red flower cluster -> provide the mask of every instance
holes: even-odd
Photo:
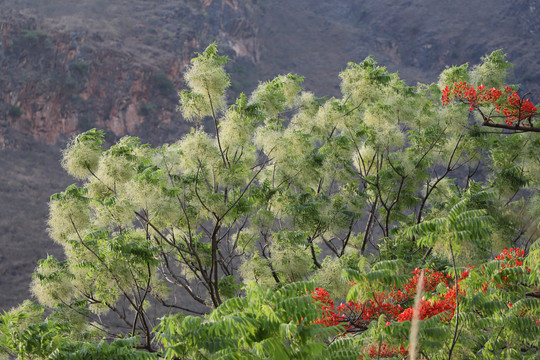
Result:
[[[473,107],[486,103],[496,103],[502,95],[501,90],[493,88],[487,90],[483,84],[475,88],[466,82],[461,82],[459,83],[454,83],[451,91],[448,86],[443,89],[442,101],[443,105],[447,105],[455,98],[460,98],[469,103],[471,112],[475,108]]]
[[[502,263],[501,266],[503,268],[519,266],[523,266],[523,258],[526,253],[518,248],[511,248],[509,249],[505,248],[495,259],[501,261],[507,261],[506,263]]]
[[[524,100],[520,98],[517,92],[513,92],[508,98],[508,107],[503,108],[503,113],[506,117],[505,120],[508,125],[513,125],[514,122],[520,123],[523,120],[532,117],[537,110],[537,108],[531,103],[529,99]]]
[[[529,99],[522,99],[517,92],[513,91],[511,87],[505,86],[504,92],[499,89],[492,88],[487,90],[483,84],[475,88],[466,82],[460,82],[453,85],[451,90],[448,86],[443,89],[441,98],[443,106],[449,104],[452,100],[457,99],[468,104],[470,112],[482,105],[491,105],[495,107],[497,114],[502,110],[507,125],[520,125],[523,120],[528,119],[535,115],[537,108],[531,103]],[[531,124],[521,124],[527,126]]]
[[[369,357],[373,359],[378,358],[392,358],[397,355],[406,356],[408,352],[408,350],[402,346],[398,348],[393,348],[383,343],[379,346],[371,345],[363,350],[368,353]],[[363,359],[362,355],[360,358]]]
[[[323,315],[321,318],[316,319],[315,323],[322,324],[326,326],[330,326],[337,325],[342,321],[342,317],[336,314],[334,303],[330,297],[328,292],[324,289],[317,287],[311,294],[312,298],[317,302],[321,303],[320,307]]]
[[[501,269],[511,268],[521,266],[523,265],[523,260],[525,253],[524,251],[517,248],[512,248],[508,249],[506,248],[494,259],[500,261],[501,261]],[[503,281],[503,285],[505,285],[511,281],[510,276],[506,275],[501,277]],[[525,270],[529,273],[531,272],[531,269],[525,266]],[[498,287],[501,287],[501,284],[497,284]]]
[[[382,314],[386,316],[386,326],[390,326],[392,322],[398,322],[411,321],[414,310],[414,300],[418,283],[422,270],[416,268],[401,290],[395,288],[391,291],[373,293],[371,299],[364,302],[349,301],[336,307],[328,292],[324,289],[318,288],[311,294],[314,300],[321,304],[322,316],[315,322],[329,326],[341,324],[345,326],[346,332],[355,333],[364,331],[368,329],[370,322],[378,320]],[[474,266],[470,266],[457,276],[457,284],[453,283],[454,277],[447,274],[429,269],[424,269],[424,291],[428,295],[420,300],[419,319],[424,320],[438,315],[443,322],[449,322],[454,316],[456,307],[457,295],[465,297],[466,284],[461,282],[468,278],[472,272],[485,273],[484,267],[475,271]],[[408,350],[402,346],[392,346],[388,344],[383,343],[366,346],[362,352],[372,358],[382,358],[406,356]],[[525,252],[517,248],[503,249],[503,252],[494,259],[503,262],[500,269],[511,267],[522,266]],[[486,293],[491,283],[505,290],[500,284],[486,282],[482,286],[482,291]],[[530,316],[530,312],[525,307],[519,316]],[[437,287],[443,285],[443,290],[437,294]],[[514,303],[508,302],[508,308],[512,307]],[[512,280],[502,278],[506,282]],[[539,324],[540,319],[535,319]],[[527,269],[530,274],[531,269]]]
[[[403,291],[395,289],[389,292],[377,292],[373,294],[373,298],[364,302],[354,302],[350,301],[345,304],[341,304],[336,308],[326,289],[317,288],[311,295],[313,299],[321,303],[322,317],[316,320],[316,323],[320,323],[328,326],[340,324],[344,324],[347,330],[352,331],[365,330],[371,321],[376,320],[384,314],[388,320],[401,322],[412,319],[413,303],[421,270],[415,269],[412,273],[413,275],[403,287]],[[425,269],[424,282],[424,292],[434,292],[439,284],[443,284],[447,290],[439,300],[421,300],[420,319],[429,318],[441,313],[448,312],[443,318],[448,321],[452,318],[456,302],[455,295],[455,288],[450,288],[451,275],[429,269]],[[468,276],[470,270],[465,270],[462,275],[460,281]],[[409,303],[410,307],[405,309],[401,306],[405,303]]]
[[[449,275],[436,271],[429,269],[425,269],[424,282],[424,292],[433,292],[440,283],[444,283],[448,288],[451,278]],[[411,273],[415,275],[405,284],[403,288],[409,299],[414,299],[416,292],[417,284],[422,270],[416,269]]]
[[[524,251],[518,248],[506,248],[498,255],[493,259],[501,262],[500,268],[501,267],[500,271],[503,269],[521,266],[523,265],[523,259],[525,255]],[[488,291],[489,285],[488,281],[485,281],[482,285],[482,292],[485,293]],[[502,276],[503,284],[504,285],[512,280],[507,276]],[[531,268],[525,266],[525,270],[529,273],[531,272]],[[498,287],[501,288],[504,287],[500,284],[494,284]],[[491,279],[491,283],[495,283],[495,279]],[[484,271],[483,265],[481,270]]]
[[[440,299],[432,301],[430,300],[421,299],[420,303],[419,320],[430,318],[438,314],[445,313],[441,316],[441,320],[447,322],[452,319],[456,305],[456,295],[455,288],[452,288]],[[398,322],[411,321],[414,311],[413,307],[408,308],[399,315],[397,319]]]
[[[403,310],[402,306],[397,302],[407,300],[407,296],[400,291],[389,294],[380,292],[378,293],[374,293],[373,299],[362,303],[349,301],[345,304],[340,304],[337,308],[337,318],[341,319],[342,324],[344,321],[346,329],[365,329],[371,321],[376,320],[383,314],[389,319],[396,320],[398,316]]]

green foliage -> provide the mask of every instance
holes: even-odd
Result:
[[[391,288],[400,288],[407,279],[405,274],[406,264],[401,260],[387,260],[378,262],[369,269],[366,269],[365,262],[362,261],[356,268],[348,268],[344,269],[344,275],[347,280],[353,283],[347,295],[347,301],[361,300],[364,301],[375,293],[387,290]]]
[[[155,104],[149,101],[140,105],[138,110],[138,114],[144,116],[149,116],[154,114],[156,110],[155,105]]]
[[[23,113],[20,107],[21,106],[14,105],[10,105],[8,112],[8,115],[14,118],[19,118]]]
[[[380,94],[380,88],[389,84],[391,77],[384,67],[380,67],[373,58],[369,57],[359,64],[349,63],[347,69],[340,74],[340,78],[342,79],[342,84],[341,86],[343,94],[350,97],[353,103],[358,104],[365,102],[373,102]]]
[[[90,67],[91,66],[87,63],[83,61],[75,61],[70,64],[70,68],[74,71],[79,75],[81,76],[85,76],[88,74]]]
[[[163,96],[172,96],[177,93],[176,92],[175,87],[172,81],[168,78],[166,74],[162,73],[157,73],[152,76],[152,82],[155,89]]]
[[[47,35],[44,31],[40,30],[23,29],[21,32],[21,37],[25,39],[33,41],[37,41],[39,39],[45,38]]]
[[[482,84],[488,88],[500,88],[504,86],[507,75],[507,69],[511,68],[513,65],[506,60],[506,55],[501,48],[482,58],[482,64],[474,67],[472,71],[471,79],[473,84],[481,85]]]
[[[110,343],[104,340],[98,341],[97,333],[87,332],[83,335],[74,327],[72,322],[61,319],[56,319],[52,316],[45,318],[43,314],[44,308],[26,300],[21,306],[0,316],[0,355],[16,356],[20,359],[92,360],[99,359],[140,359],[144,360],[157,359],[157,355],[133,349],[137,342],[137,338],[129,338],[116,340]]]
[[[191,66],[187,70],[184,77],[191,90],[182,90],[180,98],[180,107],[186,119],[191,119],[200,120],[202,117],[211,115],[215,117],[218,112],[226,107],[225,98],[225,91],[230,85],[229,75],[224,71],[224,65],[228,62],[228,58],[217,55],[218,51],[216,44],[214,43],[207,47],[205,51],[192,60]]]
[[[28,353],[40,358],[44,358],[58,348],[63,338],[57,336],[55,332],[62,331],[65,325],[46,322],[42,322],[44,308],[26,301],[17,308],[9,312],[5,312],[0,318],[0,354],[14,355],[24,359]]]
[[[68,301],[71,299],[73,291],[73,286],[71,282],[72,276],[69,272],[66,262],[58,262],[54,256],[50,255],[45,259],[43,259],[38,262],[38,267],[33,276],[33,281],[31,286],[32,292],[39,301],[40,303],[54,308],[59,301]]]
[[[259,84],[250,96],[243,94],[229,108],[224,98],[231,81],[224,68],[227,61],[213,44],[195,58],[184,73],[188,88],[181,91],[179,108],[185,119],[199,122],[208,117],[213,123],[212,133],[199,126],[174,143],[155,148],[125,136],[107,150],[103,149],[104,133],[94,128],[72,139],[63,154],[62,166],[81,182],[50,198],[49,233],[65,250],[64,262],[51,257],[40,262],[32,282],[32,293],[57,318],[79,319],[77,334],[86,334],[80,323],[93,324],[101,329],[112,328],[135,341],[90,343],[77,350],[107,354],[137,346],[153,351],[163,349],[163,357],[220,358],[260,357],[355,358],[364,342],[381,343],[386,337],[403,338],[410,325],[384,327],[384,320],[365,324],[363,340],[330,338],[340,328],[327,328],[315,322],[321,314],[306,292],[316,285],[328,287],[334,299],[366,300],[403,284],[412,267],[452,268],[485,262],[507,245],[527,247],[538,235],[540,168],[535,134],[510,134],[484,133],[471,126],[468,111],[459,104],[441,107],[439,85],[478,77],[502,82],[507,66],[503,54],[497,51],[470,71],[467,64],[443,71],[438,84],[410,86],[369,58],[358,64],[350,64],[341,74],[341,98],[317,98],[301,89],[303,78],[289,73]],[[485,276],[502,286],[504,277],[529,284],[535,276],[514,270],[500,270],[490,261]],[[433,349],[443,348],[438,338],[454,334],[451,328],[442,328],[435,318],[421,333]],[[206,318],[169,314],[160,321],[157,334],[151,330],[158,322],[155,304],[200,315],[213,310]],[[163,73],[153,77],[153,86],[165,96],[175,89]],[[509,299],[532,289],[516,284]],[[508,317],[516,331],[530,326]],[[152,103],[142,104],[140,114],[151,115]],[[190,297],[196,306],[179,301],[181,295]],[[528,257],[529,267],[538,270],[538,262]],[[486,313],[500,305],[485,302]],[[463,311],[476,311],[468,307],[464,299]],[[354,281],[350,292],[346,281]],[[470,344],[459,344],[460,352]],[[530,254],[538,254],[534,244]]]
[[[470,78],[470,75],[468,71],[468,62],[460,66],[453,66],[444,70],[440,75],[438,85],[441,90],[447,86],[451,86],[455,83],[464,82],[469,82]]]
[[[116,340],[110,343],[106,341],[102,340],[98,342],[91,342],[79,344],[74,344],[52,354],[50,358],[52,359],[65,360],[88,360],[129,359],[152,360],[158,359],[157,354],[154,354],[134,349],[134,348],[138,343],[138,338],[128,338]]]
[[[307,293],[315,289],[314,283],[291,283],[274,291],[262,288],[254,283],[246,285],[246,297],[228,299],[204,319],[189,316],[184,318],[174,316],[164,319],[158,329],[158,338],[164,348],[164,359],[185,358],[205,358],[209,359],[228,358],[234,359],[257,358],[268,358],[291,359],[304,358],[319,359],[334,358],[342,349],[338,344],[327,346],[331,339],[340,331],[340,327],[328,327],[313,322],[320,316],[319,307]],[[349,345],[348,350],[355,348]]]
[[[477,247],[476,251],[485,251],[488,245],[489,237],[491,233],[490,224],[493,220],[487,213],[486,209],[471,209],[471,203],[493,198],[493,194],[483,192],[474,194],[469,190],[461,199],[455,198],[455,204],[451,204],[450,207],[443,217],[430,219],[422,222],[409,228],[405,229],[405,233],[411,236],[416,236],[419,244],[428,247],[432,247],[438,242],[442,242],[450,245],[457,249],[457,255],[461,246],[468,242]]]

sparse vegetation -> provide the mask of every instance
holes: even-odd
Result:
[[[152,76],[152,80],[154,88],[158,91],[160,95],[165,96],[173,96],[177,93],[176,92],[173,82],[168,78],[166,74],[162,73],[157,73]]]
[[[77,62],[72,62],[70,65],[71,69],[79,75],[82,76],[86,76],[88,73],[90,66],[89,64],[83,61],[75,61]]]
[[[14,118],[19,118],[22,114],[22,108],[21,110],[20,106],[14,105],[10,105],[8,112],[8,115]]]
[[[65,91],[69,93],[73,93],[77,91],[79,86],[79,82],[75,77],[68,75],[64,78],[63,85],[63,87]]]
[[[43,31],[41,30],[37,30],[23,29],[21,32],[21,37],[26,40],[37,42],[47,38],[47,34]]]
[[[149,101],[145,103],[142,103],[139,107],[138,114],[144,116],[149,116],[154,114],[156,109],[155,104]]]
[[[40,30],[23,29],[18,36],[14,39],[14,43],[16,47],[28,49],[30,50],[35,49],[48,49],[52,48],[53,43],[50,37],[44,31]]]

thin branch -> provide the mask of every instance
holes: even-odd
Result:
[[[450,238],[449,244],[452,261],[454,272],[454,277],[456,292],[456,311],[455,316],[456,322],[455,326],[453,339],[450,347],[448,356],[448,360],[451,360],[453,350],[457,342],[458,333],[459,319],[459,295],[458,278],[457,271],[454,254],[452,246],[452,241]]]
[[[212,115],[214,122],[214,123],[218,145],[220,152],[224,165],[227,169],[230,165],[228,162],[225,158],[223,150],[221,144],[219,134],[219,128],[217,119],[213,105],[211,96],[208,89],[207,88],[207,92],[211,109]]]

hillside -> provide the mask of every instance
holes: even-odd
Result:
[[[218,41],[221,50],[231,58],[228,68],[232,76],[231,98],[240,91],[253,89],[258,80],[267,80],[280,73],[296,73],[305,76],[305,87],[319,95],[336,95],[339,91],[338,74],[349,61],[357,62],[370,55],[411,83],[436,81],[437,74],[447,66],[464,62],[477,63],[484,54],[502,47],[515,65],[510,82],[521,83],[523,89],[538,94],[540,90],[539,1],[529,0],[492,3],[487,9],[482,1],[385,1],[331,0],[322,3],[305,0],[288,1],[232,0],[128,0],[73,2],[58,0],[37,5],[31,0],[0,0],[0,152],[0,286],[0,308],[7,309],[28,296],[28,284],[37,260],[49,253],[59,254],[60,250],[46,234],[47,198],[72,182],[59,166],[60,150],[70,136],[93,127],[107,129],[109,142],[126,134],[135,135],[154,144],[174,140],[190,129],[175,110],[177,92],[183,88],[182,70],[196,51],[201,51],[209,42]]]

